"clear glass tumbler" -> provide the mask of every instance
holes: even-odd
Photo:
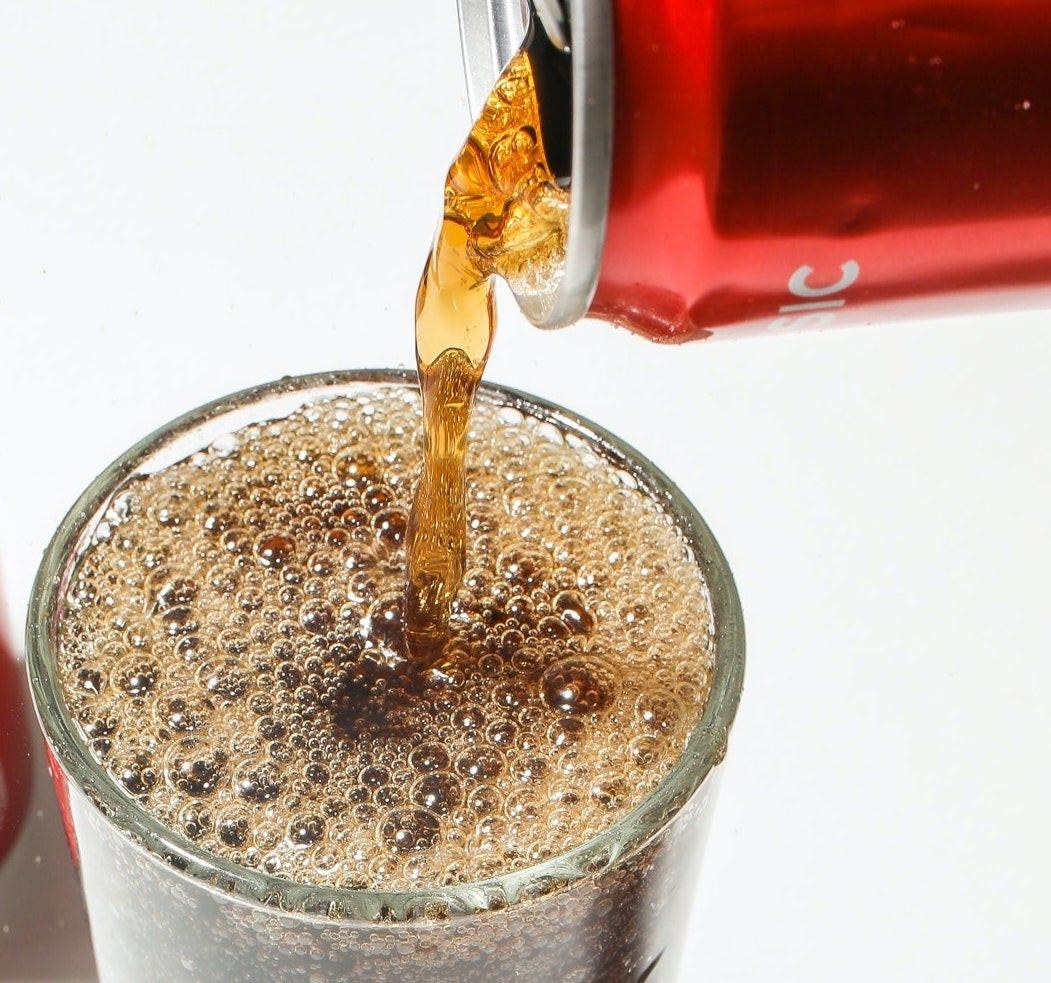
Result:
[[[710,695],[682,756],[647,799],[600,835],[547,862],[475,883],[407,892],[323,888],[284,880],[212,855],[156,821],[122,792],[91,755],[66,709],[57,675],[55,638],[71,573],[81,549],[124,479],[186,458],[243,425],[281,417],[306,402],[382,387],[412,387],[414,378],[405,372],[359,371],[287,379],[218,400],[180,418],[135,445],[91,484],[62,523],[44,556],[28,618],[28,662],[35,705],[49,747],[53,773],[86,898],[100,978],[104,983],[177,983],[298,980],[320,983],[352,980],[412,983],[510,979],[522,981],[672,981],[675,977],[728,734],[742,689],[744,638],[739,599],[723,554],[695,509],[662,473],[631,448],[593,424],[537,398],[494,386],[483,386],[478,399],[537,418],[607,459],[649,493],[677,523],[708,585],[713,613],[715,665]]]

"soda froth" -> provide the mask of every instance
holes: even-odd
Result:
[[[693,557],[669,514],[597,449],[515,409],[481,402],[472,421],[467,465],[468,567],[449,619],[449,634],[433,669],[421,674],[406,659],[402,633],[405,529],[420,445],[421,409],[418,394],[404,386],[377,386],[363,394],[311,404],[281,420],[249,426],[171,468],[126,482],[97,526],[70,580],[59,635],[60,670],[68,705],[85,741],[121,789],[162,822],[216,856],[300,882],[343,887],[396,889],[457,884],[531,866],[593,838],[649,795],[678,758],[707,696],[713,649],[708,595]]]

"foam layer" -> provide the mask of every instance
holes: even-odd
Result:
[[[59,641],[65,696],[88,745],[122,789],[158,819],[211,852],[282,877],[323,885],[400,889],[472,881],[534,864],[588,840],[643,801],[676,761],[707,696],[712,647],[709,604],[703,580],[671,518],[629,478],[576,438],[564,439],[553,426],[486,403],[475,408],[468,459],[468,571],[452,611],[451,635],[435,670],[420,678],[405,661],[401,630],[405,528],[419,455],[421,406],[412,389],[390,386],[305,407],[284,420],[249,427],[161,473],[133,479],[118,493],[72,576]]]

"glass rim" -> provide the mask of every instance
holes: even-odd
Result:
[[[368,384],[417,387],[416,374],[408,370],[362,369],[289,377],[224,396],[179,416],[136,443],[93,480],[61,522],[44,553],[32,591],[26,626],[27,662],[34,705],[42,730],[65,779],[76,786],[106,818],[161,864],[223,893],[295,916],[324,917],[345,922],[405,921],[428,918],[437,909],[444,917],[477,914],[552,892],[598,872],[650,841],[689,800],[723,757],[741,693],[744,667],[744,631],[740,601],[725,556],[695,507],[665,474],[631,446],[591,421],[540,398],[485,381],[479,388],[478,401],[512,408],[596,445],[606,459],[632,476],[676,522],[705,580],[712,610],[714,665],[710,694],[683,752],[655,789],[635,808],[594,837],[547,861],[470,883],[394,891],[316,886],[288,880],[213,855],[154,818],[119,789],[79,736],[60,690],[54,667],[53,630],[72,563],[118,488],[148,459],[210,422],[283,396],[307,401],[337,396],[350,387]]]

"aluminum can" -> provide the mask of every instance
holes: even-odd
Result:
[[[533,23],[555,23],[572,63],[571,106],[540,109],[567,118],[572,143],[570,228],[565,274],[550,316],[535,322],[553,327],[588,315],[623,325],[656,340],[674,342],[705,337],[1051,306],[1051,6],[1044,0],[932,0],[921,5],[889,0],[660,0],[459,0],[465,59],[473,99]]]
[[[26,689],[23,683],[23,671],[0,631],[0,863],[16,841],[26,811],[30,787],[30,763],[26,719]]]

